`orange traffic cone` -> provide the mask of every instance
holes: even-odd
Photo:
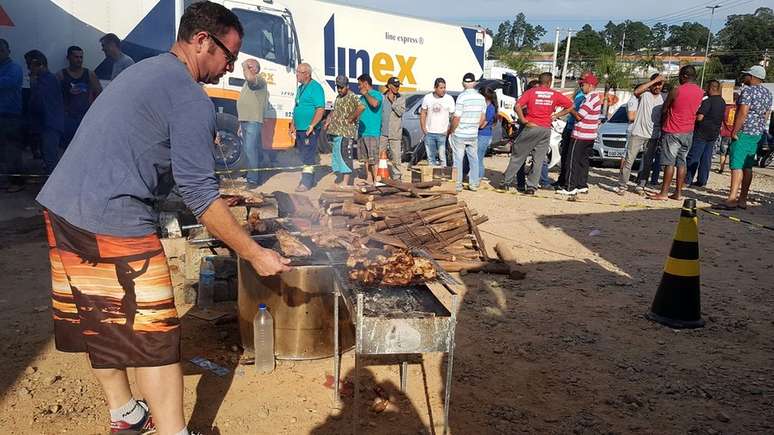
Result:
[[[388,159],[386,150],[382,150],[380,153],[376,176],[381,180],[386,179],[391,179],[388,167]]]
[[[671,249],[664,267],[664,272],[650,311],[646,316],[649,319],[676,329],[704,327],[704,321],[701,317],[700,298],[700,271],[698,237],[698,219],[696,213],[696,200],[687,198],[682,206],[681,215]]]

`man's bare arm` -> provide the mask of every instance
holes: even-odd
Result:
[[[287,265],[290,260],[281,256],[277,252],[262,247],[256,243],[238,223],[223,199],[216,199],[200,217],[200,221],[212,235],[221,240],[241,257],[249,261],[258,274],[262,276],[269,276],[292,269]]]
[[[426,125],[427,109],[421,109],[420,112],[420,126],[423,133],[423,134],[427,134],[426,127],[425,123]]]

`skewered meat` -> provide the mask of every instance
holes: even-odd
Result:
[[[225,187],[219,189],[220,196],[228,201],[237,203],[234,205],[255,204],[260,204],[264,202],[264,198],[262,194],[257,192],[236,188]]]
[[[350,279],[366,284],[381,284],[398,286],[435,279],[436,271],[431,262],[424,258],[414,256],[406,250],[399,250],[388,257],[379,255],[370,260],[362,251],[349,255],[346,265],[351,268],[349,275]]]
[[[275,234],[280,246],[280,249],[283,254],[288,257],[307,257],[313,255],[310,249],[287,231],[282,229],[278,229]]]
[[[311,239],[318,247],[331,248],[343,247],[349,251],[363,247],[362,241],[358,235],[348,231],[318,231],[309,235]]]
[[[268,230],[268,226],[266,221],[260,219],[260,212],[253,210],[249,215],[245,224],[245,227],[249,234],[265,234]]]

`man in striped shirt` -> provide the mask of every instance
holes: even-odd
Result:
[[[456,171],[456,191],[461,191],[463,187],[462,183],[464,174],[463,163],[465,154],[467,154],[469,165],[469,189],[475,192],[478,188],[480,179],[477,146],[479,128],[485,125],[486,102],[484,98],[475,88],[477,82],[473,73],[466,73],[463,78],[463,85],[465,89],[457,98],[453,117],[450,128],[450,143],[454,159],[454,167]]]
[[[588,74],[584,78],[581,88],[585,98],[579,109],[573,115],[576,121],[571,135],[571,139],[568,145],[567,158],[562,167],[562,178],[566,183],[562,189],[555,191],[559,194],[571,195],[588,192],[587,179],[588,181],[589,161],[588,156],[597,137],[597,131],[601,112],[602,98],[598,93],[592,93],[598,83],[598,79],[592,74]]]

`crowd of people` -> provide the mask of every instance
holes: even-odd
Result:
[[[88,109],[102,91],[102,87],[96,72],[83,67],[84,51],[81,47],[73,45],[64,54],[68,66],[58,71],[50,71],[48,57],[39,50],[29,50],[24,56],[29,82],[29,93],[27,104],[23,104],[22,89],[24,78],[24,69],[10,58],[11,47],[5,39],[0,39],[0,151],[4,163],[3,171],[7,174],[24,174],[28,172],[22,157],[25,145],[29,144],[34,158],[42,160],[43,175],[50,174],[56,166],[62,154],[74,137]],[[98,68],[106,70],[102,77],[113,80],[125,69],[135,62],[121,51],[121,40],[114,34],[110,33],[103,36],[100,40],[106,59]],[[9,177],[7,191],[15,192],[24,188],[24,179],[18,176]]]
[[[743,73],[741,94],[735,104],[728,104],[721,95],[721,84],[716,80],[709,80],[704,90],[697,85],[695,67],[688,65],[680,69],[677,86],[665,91],[665,77],[657,73],[635,87],[626,107],[629,122],[626,147],[616,185],[609,190],[624,196],[629,189],[632,166],[642,156],[633,191],[644,196],[647,184],[657,184],[663,170],[663,178],[659,192],[648,195],[651,200],[681,199],[684,186],[703,187],[707,185],[714,152],[719,147],[722,153],[719,172],[723,172],[728,153],[732,172],[732,190],[740,194],[729,197],[724,205],[745,207],[756,149],[750,144],[761,139],[772,95],[760,84],[766,75],[762,67],[754,66]],[[377,169],[379,158],[388,158],[391,178],[401,178],[405,168],[401,160],[402,117],[406,110],[406,97],[400,93],[400,79],[391,76],[379,93],[368,73],[358,76],[356,92],[346,76],[335,77],[337,93],[331,113],[326,117],[323,87],[311,78],[311,65],[299,65],[296,102],[289,127],[304,166],[297,192],[313,187],[318,140],[331,140],[332,168],[340,185],[352,184],[356,160],[362,169],[361,178],[372,181],[378,179]],[[596,89],[600,82],[592,72],[582,74],[572,99],[552,87],[553,76],[546,72],[530,83],[516,102],[514,112],[519,125],[512,143],[510,161],[497,188],[504,190],[516,189],[526,194],[534,194],[538,189],[553,187],[558,194],[571,195],[587,193],[590,158],[603,116],[604,95]],[[462,78],[463,91],[455,99],[446,92],[446,79],[436,78],[432,92],[423,96],[420,108],[420,125],[428,165],[447,166],[446,143],[451,148],[456,190],[462,191],[466,177],[468,190],[476,191],[485,177],[484,158],[492,141],[492,128],[498,121],[498,100],[493,88],[479,87],[475,76],[470,72]],[[265,107],[268,97],[259,75],[251,74],[249,68],[261,68],[252,60],[244,63],[246,80],[238,107],[247,150],[261,149],[260,135],[251,135],[240,107],[250,104]],[[548,176],[547,156],[553,121],[567,119],[562,135],[560,172],[555,183]],[[525,175],[525,163],[531,155],[533,169]],[[259,167],[262,159],[251,157],[250,166]],[[260,184],[256,175],[247,177],[251,185]],[[260,95],[247,91],[256,87],[264,90]],[[674,193],[669,194],[672,180],[676,182]],[[321,138],[321,125],[329,137]]]

